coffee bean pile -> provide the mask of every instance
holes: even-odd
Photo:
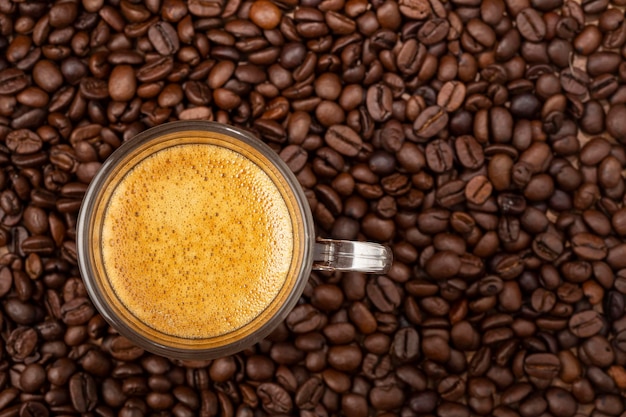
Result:
[[[626,26],[623,0],[275,0],[62,0],[57,2],[0,0],[0,347],[0,416],[144,416],[261,417],[278,414],[305,417],[427,416],[623,416],[626,404],[626,210],[625,204],[626,128]],[[111,329],[90,303],[76,265],[76,215],[87,185],[112,151],[141,131],[169,120],[214,120],[251,130],[285,160],[305,189],[321,236],[378,241],[392,246],[396,261],[387,275],[313,272],[298,306],[269,338],[239,354],[207,362],[178,362],[143,352]]]

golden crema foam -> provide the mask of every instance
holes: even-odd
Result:
[[[160,332],[187,339],[208,338],[225,334],[246,325],[266,309],[282,288],[291,263],[294,248],[292,225],[289,210],[278,188],[261,168],[240,154],[219,146],[207,144],[182,144],[160,150],[139,162],[123,178],[112,193],[103,217],[101,250],[106,274],[113,290],[121,302],[138,320]]]

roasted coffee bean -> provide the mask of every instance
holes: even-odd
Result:
[[[31,236],[21,241],[21,250],[26,254],[34,253],[42,255],[49,255],[53,253],[55,249],[55,245],[53,240],[46,236]]]
[[[448,114],[444,109],[438,106],[431,106],[423,110],[416,119],[413,125],[413,127],[417,136],[424,139],[430,138],[436,135],[448,124]]]
[[[279,8],[274,4],[268,1],[259,1],[254,3],[250,9],[250,18],[255,24],[264,29],[269,30],[274,29],[280,22],[282,14]]]
[[[22,372],[20,376],[20,384],[22,388],[25,392],[32,393],[36,392],[42,386],[46,379],[46,373],[44,369],[41,365],[37,364],[28,364]]]
[[[77,325],[86,323],[93,315],[95,311],[89,300],[84,297],[78,297],[62,305],[61,312],[62,318],[65,324],[70,325]]]
[[[382,312],[392,312],[400,305],[401,301],[400,293],[395,286],[395,284],[389,279],[382,276],[377,279],[369,282],[366,289],[368,297],[375,306]]]
[[[442,87],[437,97],[437,105],[443,108],[448,112],[453,112],[459,109],[463,103],[466,95],[466,86],[458,81],[447,81]]]
[[[626,301],[621,293],[610,291],[606,296],[603,301],[605,310],[607,314],[609,321],[614,320],[620,318],[621,312],[623,307]]]
[[[18,154],[30,154],[35,153],[41,150],[43,144],[41,138],[33,131],[26,129],[19,129],[9,133],[6,138],[6,144],[9,149],[10,150]]]
[[[136,82],[134,69],[129,65],[119,65],[112,70],[108,85],[108,93],[113,100],[120,101],[129,101],[135,96],[136,90]]]
[[[350,156],[356,156],[362,147],[362,140],[358,134],[348,126],[342,125],[336,125],[329,128],[324,138],[327,144],[332,148],[343,155]]]
[[[324,382],[319,378],[314,377],[310,378],[300,386],[295,396],[295,405],[302,409],[312,409],[316,407],[324,394]]]
[[[425,271],[430,276],[436,279],[448,279],[458,274],[461,267],[461,261],[458,255],[451,251],[444,250],[436,253],[426,262]]]
[[[551,311],[554,306],[556,302],[556,296],[553,292],[547,291],[542,288],[537,288],[532,295],[531,302],[533,307],[537,312],[544,313]]]
[[[448,34],[450,26],[449,22],[445,19],[439,18],[435,18],[427,21],[419,30],[417,35],[419,40],[424,44],[428,46],[433,45],[443,40]]]
[[[466,26],[466,31],[462,34],[461,39],[462,44],[468,52],[475,53],[482,52],[485,48],[489,48],[493,46],[495,42],[495,33],[491,27],[477,18],[470,18]]]
[[[456,181],[451,181],[443,185],[437,189],[435,197],[439,205],[443,207],[451,207],[458,204],[463,202],[465,200],[466,196],[464,192],[465,190],[465,182],[461,180],[454,180]]]
[[[465,188],[465,196],[470,203],[479,205],[485,203],[491,195],[493,188],[487,177],[481,175],[473,178],[468,182]]]
[[[581,233],[576,235],[572,239],[572,246],[574,253],[578,255],[580,258],[588,260],[601,260],[605,258],[608,252],[603,240],[599,237],[589,233]]]
[[[366,103],[367,109],[372,119],[378,122],[383,122],[389,119],[392,114],[392,101],[393,99],[391,91],[386,85],[379,84],[369,88],[366,95]]]
[[[308,153],[304,149],[297,145],[290,145],[285,148],[280,154],[281,158],[285,161],[291,170],[296,173],[300,171],[304,166],[308,158]]]
[[[522,10],[517,14],[516,19],[517,27],[523,37],[532,42],[539,42],[546,36],[546,26],[540,14],[534,9],[529,7]]]
[[[451,146],[445,141],[439,139],[431,142],[427,145],[425,150],[426,162],[429,168],[436,173],[442,173],[451,169],[453,165],[454,152]]]
[[[574,68],[572,69],[566,69],[561,72],[561,85],[564,90],[569,93],[577,95],[581,95],[588,92],[588,85],[590,80],[586,73],[579,69]]]
[[[89,375],[82,372],[78,372],[71,377],[69,381],[69,391],[72,404],[77,411],[82,412],[87,412],[93,410],[97,404],[97,388],[94,379]]]
[[[174,28],[168,22],[157,22],[149,28],[148,33],[149,40],[158,53],[162,55],[171,55],[177,52],[180,47],[178,37]]]
[[[584,361],[593,365],[601,367],[606,367],[611,365],[615,359],[614,351],[608,340],[604,336],[598,335],[594,335],[584,341],[579,351],[579,355],[582,359]]]
[[[454,143],[455,147],[456,155],[460,162],[465,168],[472,169],[476,169],[480,167],[484,164],[484,153],[482,148],[478,142],[471,136],[465,135],[457,138]]]
[[[292,410],[293,404],[291,397],[280,385],[273,383],[263,383],[257,387],[256,392],[263,405],[263,408],[269,412],[276,413],[288,413]]]
[[[391,347],[391,353],[398,361],[407,362],[417,359],[419,355],[419,350],[418,348],[420,339],[418,333],[413,329],[408,327],[399,330],[395,335]]]
[[[399,51],[396,59],[398,68],[402,73],[410,75],[416,74],[425,60],[427,51],[426,46],[420,43],[415,39],[410,39],[405,43],[403,44]]]
[[[569,330],[578,337],[590,337],[600,332],[604,324],[598,313],[592,310],[588,310],[583,312],[577,313],[572,316],[569,321]]]
[[[544,380],[548,382],[554,378],[558,373],[560,369],[560,363],[557,356],[549,353],[539,353],[533,354],[527,356],[524,361],[524,370],[528,376],[535,378],[539,380]]]
[[[18,69],[14,68],[8,68],[0,71],[0,94],[4,94],[8,95],[16,93],[22,90],[28,86],[29,82],[26,74],[22,71]]]
[[[296,333],[305,333],[311,331],[320,329],[324,326],[325,322],[324,318],[315,308],[310,305],[301,305],[294,309],[289,315],[286,321],[286,324],[290,330]]]
[[[560,256],[564,249],[563,243],[557,235],[550,233],[542,233],[536,237],[532,244],[533,250],[536,255],[542,259],[549,261],[554,261]]]
[[[430,15],[431,11],[429,3],[421,0],[403,0],[399,2],[399,9],[402,14],[407,17],[411,19],[421,20],[425,19]]]

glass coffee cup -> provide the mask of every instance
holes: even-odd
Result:
[[[107,159],[87,190],[79,214],[77,226],[77,250],[79,267],[88,292],[96,308],[117,331],[137,345],[156,354],[179,359],[211,359],[240,351],[263,339],[284,319],[298,301],[312,269],[384,273],[391,267],[392,257],[389,247],[369,242],[316,239],[313,218],[304,193],[293,173],[274,151],[257,138],[243,130],[219,123],[200,121],[180,121],[166,124],[146,130],[123,144]]]

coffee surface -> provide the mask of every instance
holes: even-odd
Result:
[[[132,314],[145,324],[161,332],[183,338],[207,338],[225,334],[246,325],[268,307],[283,285],[292,260],[293,240],[290,213],[277,187],[261,168],[242,155],[226,148],[205,144],[186,144],[166,148],[142,160],[128,172],[113,192],[104,215],[101,246],[104,265],[111,285],[120,300]]]

